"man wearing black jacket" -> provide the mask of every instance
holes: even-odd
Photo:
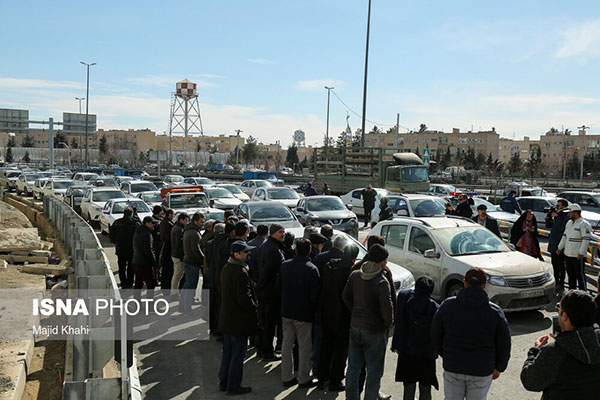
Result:
[[[487,279],[483,270],[479,268],[471,268],[465,275],[465,287],[461,289],[457,296],[446,299],[441,305],[433,320],[431,331],[433,341],[443,359],[445,399],[485,399],[493,379],[498,378],[507,367],[510,358],[511,340],[508,323],[501,308],[489,300],[485,288]]]
[[[178,216],[177,221],[171,230],[170,236],[171,248],[171,255],[173,263],[173,274],[171,282],[171,296],[176,296],[178,292],[180,283],[184,273],[183,258],[184,258],[183,241],[183,235],[185,226],[189,223],[189,215],[185,213],[180,213]]]
[[[261,356],[264,360],[271,361],[277,360],[273,351],[273,342],[277,325],[281,325],[281,300],[276,285],[276,279],[281,265],[284,260],[283,245],[285,230],[282,225],[275,223],[270,226],[269,231],[270,235],[266,242],[261,246],[259,253],[257,295],[259,299],[259,309],[260,317],[263,329],[261,344]]]
[[[472,220],[485,227],[501,239],[501,236],[496,219],[492,218],[487,215],[487,208],[485,204],[480,204],[477,208],[478,215],[473,217]]]
[[[474,203],[472,199],[468,198],[468,196],[464,194],[458,195],[458,204],[455,210],[451,203],[446,203],[446,212],[445,210],[446,215],[452,215],[459,216],[467,218],[471,218],[473,213],[471,206]]]
[[[127,207],[124,211],[124,217],[117,219],[110,230],[111,238],[115,244],[116,250],[116,254],[118,258],[119,276],[122,289],[132,288],[134,277],[134,272],[132,263],[133,253],[133,237],[138,225],[137,221],[133,219],[133,208]]]
[[[183,314],[190,315],[194,297],[198,284],[199,279],[202,274],[202,268],[204,260],[204,255],[201,249],[201,230],[204,226],[205,218],[202,213],[196,212],[193,216],[191,222],[185,227],[183,236],[184,258],[183,257],[184,266],[185,282],[183,288],[182,298],[179,304],[179,309]]]
[[[540,337],[529,351],[521,373],[521,381],[526,390],[538,392],[543,391],[542,399],[546,400],[565,399],[590,400],[600,398],[600,329],[593,326],[595,317],[596,306],[591,295],[581,290],[570,290],[557,305],[560,332],[556,334],[554,343],[550,343],[547,335]]]
[[[153,218],[148,216],[143,219],[143,224],[137,227],[133,239],[133,257],[132,262],[135,273],[135,280],[134,289],[143,289],[144,282],[149,290],[153,290],[156,285],[154,272],[154,268],[156,261],[152,233],[155,226]]]
[[[545,220],[545,224],[547,228],[551,229],[548,244],[548,251],[551,255],[551,260],[553,268],[557,293],[561,293],[564,289],[565,277],[566,272],[565,261],[566,261],[564,253],[561,252],[557,255],[558,246],[564,233],[566,225],[569,220],[569,213],[566,209],[568,206],[568,202],[564,199],[559,199],[557,202],[556,209],[548,213]]]
[[[173,275],[173,263],[171,253],[171,246],[170,235],[174,224],[172,220],[174,213],[172,209],[168,209],[165,213],[165,217],[161,222],[159,226],[161,242],[160,259],[159,259],[161,266],[161,289],[171,289],[171,282]]]

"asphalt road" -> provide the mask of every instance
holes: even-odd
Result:
[[[170,332],[189,333],[189,338],[200,337],[206,322],[199,320],[190,320],[176,314],[171,317],[172,325],[168,333],[160,332],[163,339],[148,340],[135,344],[135,350],[142,387],[146,399],[224,399],[229,397],[218,391],[218,374],[221,352],[221,343],[214,340],[204,340],[192,339],[185,341],[163,340]],[[548,310],[513,313],[507,314],[512,336],[512,356],[507,370],[492,384],[488,399],[540,399],[542,394],[527,392],[521,385],[519,375],[528,350],[538,337],[550,331],[554,305]],[[330,393],[314,389],[302,390],[297,387],[286,389],[282,387],[281,381],[280,362],[265,363],[256,357],[254,349],[250,348],[245,363],[244,384],[252,386],[253,392],[243,397],[250,399],[345,399],[344,393]],[[392,394],[393,398],[398,399],[402,398],[402,384],[394,382],[396,355],[389,350],[386,354],[386,365],[381,388],[384,393]],[[100,234],[96,231],[109,257],[113,271],[117,271],[117,261],[114,252],[114,246],[106,236]],[[437,374],[440,381],[440,391],[433,391],[433,399],[443,399],[441,358],[437,360]],[[367,231],[361,230],[359,237],[362,241],[366,235]]]

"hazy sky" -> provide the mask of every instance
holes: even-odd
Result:
[[[295,129],[305,130],[309,144],[321,143],[325,130],[327,95],[324,85],[335,86],[334,92],[355,112],[361,113],[367,0],[314,0],[194,1],[185,2],[145,1],[61,2],[0,0],[0,36],[2,40],[0,63],[0,107],[29,109],[32,119],[61,118],[63,111],[78,112],[76,97],[85,97],[85,68],[79,61],[97,62],[91,69],[90,112],[98,114],[98,128],[149,128],[160,133],[168,128],[170,96],[177,81],[186,78],[199,83],[199,98],[205,134],[233,134],[239,128],[266,143],[278,140],[287,146]],[[401,126],[416,130],[421,122],[436,130],[494,128],[505,137],[538,136],[552,127],[573,129],[582,124],[592,125],[591,133],[600,133],[600,89],[598,69],[600,58],[600,3],[594,1],[567,2],[563,1],[423,1],[373,0],[372,6],[367,119],[385,130],[395,123],[398,111]],[[360,119],[331,93],[330,135],[336,137],[345,126],[347,110],[353,130],[360,126]]]

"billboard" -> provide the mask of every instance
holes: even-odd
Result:
[[[63,112],[63,126],[62,130],[64,134],[71,135],[85,135],[86,131],[86,114],[73,113]],[[88,134],[92,135],[96,135],[96,114],[88,114],[88,126],[87,130]]]
[[[29,122],[17,122],[20,121],[25,121],[29,120],[29,110],[7,109],[0,109],[0,132],[15,132],[13,133],[22,132],[28,132],[29,128]]]

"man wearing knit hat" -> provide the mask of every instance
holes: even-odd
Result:
[[[260,350],[260,356],[266,361],[274,361],[278,359],[274,353],[273,342],[277,325],[281,326],[281,300],[276,285],[276,280],[281,264],[284,260],[283,241],[285,233],[285,229],[282,225],[275,223],[270,226],[269,231],[270,236],[260,248],[258,256],[258,275],[257,294],[259,301],[259,313],[263,329]]]
[[[508,323],[501,308],[490,301],[485,290],[487,279],[485,272],[480,268],[472,268],[465,273],[464,286],[455,297],[451,297],[445,300],[434,317],[431,330],[433,341],[443,359],[444,394],[446,399],[485,399],[493,380],[498,378],[507,367],[510,358],[511,340]]]
[[[351,322],[348,355],[348,366],[346,378],[346,399],[351,400],[359,400],[359,378],[362,365],[366,365],[365,399],[378,399],[380,383],[383,372],[388,333],[393,325],[393,307],[389,284],[383,273],[388,257],[388,252],[382,245],[376,244],[369,249],[368,257],[369,261],[365,262],[359,270],[351,272],[342,295],[342,299],[351,312]]]

